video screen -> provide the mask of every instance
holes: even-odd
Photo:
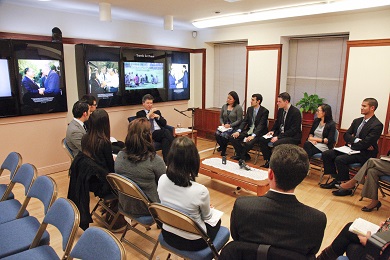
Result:
[[[108,99],[112,97],[119,92],[119,81],[118,62],[106,61],[88,61],[88,87],[89,85],[88,93],[93,95],[99,99]]]
[[[12,96],[11,87],[10,76],[9,71],[8,60],[6,59],[0,59],[0,98],[3,97],[10,97]]]
[[[17,60],[20,90],[21,94],[22,114],[28,114],[45,113],[66,111],[66,97],[64,105],[64,101],[65,94],[61,87],[61,68],[59,60],[44,60],[22,59]]]
[[[149,89],[164,88],[164,63],[139,62],[124,62],[124,74],[125,90],[132,90]]]
[[[189,79],[188,76],[188,64],[182,64],[172,63],[171,66],[169,73],[169,89],[184,89],[188,88]]]

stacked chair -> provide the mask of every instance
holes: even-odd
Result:
[[[11,183],[13,177],[18,169],[22,163],[22,158],[20,154],[16,152],[11,152],[6,158],[0,168],[0,177],[4,170],[8,170],[10,173],[10,181]],[[14,197],[13,193],[11,192],[7,195],[5,195],[8,185],[4,184],[0,184],[0,201],[2,201],[8,199],[13,199]]]

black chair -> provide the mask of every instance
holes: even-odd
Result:
[[[162,150],[162,144],[159,142],[153,141],[154,147],[156,151],[161,150]],[[174,127],[169,125],[166,125],[165,128],[169,130],[172,134],[174,137]],[[131,116],[127,118],[129,123],[137,118],[136,116]]]

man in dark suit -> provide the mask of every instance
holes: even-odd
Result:
[[[135,117],[140,118],[144,117],[148,118],[151,124],[152,138],[154,141],[161,142],[162,146],[162,150],[163,158],[165,162],[172,142],[174,138],[171,132],[164,127],[167,125],[167,121],[162,116],[160,111],[153,107],[153,102],[154,98],[151,94],[147,94],[142,97],[142,102],[144,109],[137,112]]]
[[[349,165],[355,163],[361,163],[362,165],[370,158],[376,157],[378,152],[378,146],[377,142],[383,130],[383,125],[375,115],[375,111],[378,106],[378,101],[374,98],[365,98],[361,105],[361,114],[364,116],[353,120],[352,124],[344,135],[344,139],[347,145],[352,149],[361,152],[359,153],[350,155],[334,150],[334,149],[323,152],[322,157],[324,168],[324,174],[331,174],[334,178],[331,183],[319,185],[323,188],[328,189],[336,188],[336,184],[339,184],[343,181],[349,180]],[[339,196],[345,196],[345,193],[351,194],[351,190],[339,190],[333,192],[334,195]]]
[[[43,74],[46,78],[44,82],[44,94],[47,95],[56,95],[60,93],[60,80],[59,75],[55,72],[57,71],[52,70],[48,64],[44,66],[43,65],[42,72]]]
[[[24,71],[25,76],[23,78],[21,83],[24,88],[27,91],[24,93],[36,94],[40,94],[39,89],[40,89],[38,85],[34,82],[34,78],[35,74],[32,68],[25,68]]]
[[[239,160],[240,168],[243,168],[249,171],[249,167],[246,165],[245,160],[249,151],[253,148],[254,144],[258,142],[259,138],[268,132],[268,119],[269,111],[261,105],[263,99],[261,94],[253,94],[251,100],[251,107],[248,108],[244,119],[235,133],[232,134],[230,141],[234,147],[236,152],[236,156],[233,156],[233,159]]]
[[[89,103],[77,101],[74,105],[72,111],[74,118],[69,124],[67,128],[66,135],[66,140],[67,144],[72,151],[74,158],[81,150],[81,140],[84,134],[86,134],[86,125],[84,124],[89,118],[90,112],[90,108],[88,104]]]
[[[268,168],[271,155],[272,151],[268,144],[271,142],[274,148],[275,147],[281,144],[300,144],[301,140],[302,133],[301,128],[301,124],[302,118],[299,109],[291,105],[290,101],[291,99],[290,95],[286,91],[278,95],[277,104],[279,108],[276,120],[270,132],[266,134],[271,137],[271,139],[262,137],[259,141],[260,141],[260,148],[264,157],[265,163],[262,167]]]
[[[305,178],[309,168],[309,160],[307,154],[303,149],[296,145],[290,144],[283,144],[274,148],[270,161],[270,166],[268,171],[268,175],[270,190],[263,196],[246,196],[237,198],[232,211],[230,229],[231,235],[234,241],[239,241],[269,245],[294,251],[309,256],[314,256],[320,248],[327,220],[325,214],[318,210],[305,205],[298,201],[294,193],[295,188]]]

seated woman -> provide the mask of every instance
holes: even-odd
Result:
[[[140,118],[132,121],[128,127],[128,132],[125,141],[125,148],[119,152],[115,162],[115,172],[128,178],[136,183],[149,199],[153,202],[160,202],[157,191],[157,184],[160,177],[166,170],[165,164],[162,158],[156,154],[152,141],[150,126],[150,121],[146,118]],[[135,217],[145,216],[150,214],[146,205],[140,201],[121,194],[119,194],[119,203],[121,208],[129,214]]]
[[[318,108],[316,113],[317,117],[314,121],[310,131],[309,136],[303,147],[310,159],[314,154],[320,153],[333,148],[336,140],[335,139],[336,124],[333,120],[331,107],[327,104],[321,104]]]
[[[194,143],[187,137],[178,137],[173,142],[167,160],[167,173],[161,176],[158,185],[158,193],[162,204],[176,209],[188,215],[202,227],[207,233],[209,237],[213,240],[218,232],[221,223],[220,219],[214,227],[210,225],[206,222],[212,218],[212,211],[210,205],[210,198],[208,189],[204,186],[195,182],[195,178],[198,174],[200,163],[199,155]],[[196,251],[207,247],[206,242],[199,236],[187,233],[167,225],[163,225],[162,230],[162,235],[168,244],[180,250]]]
[[[106,179],[106,175],[110,172],[114,172],[114,161],[110,139],[110,125],[108,113],[102,109],[97,109],[90,115],[89,120],[89,128],[87,133],[83,136],[81,141],[82,151],[85,155],[92,159],[101,167],[107,171],[105,175],[99,175],[91,179],[89,184],[90,186],[90,190],[94,192],[96,196],[102,197],[108,194],[112,191],[110,186]]]
[[[220,147],[219,147],[218,151],[221,151],[221,156],[226,156],[226,149],[228,144],[229,138],[234,131],[239,127],[243,116],[243,112],[242,108],[239,104],[239,99],[238,95],[235,91],[231,91],[228,95],[226,103],[222,107],[220,113],[220,121],[221,125],[225,128],[231,128],[230,130],[224,131],[217,130],[215,134],[216,140]]]
[[[366,257],[368,252],[366,248],[366,244],[368,239],[371,235],[369,231],[366,236],[358,235],[349,231],[349,227],[353,224],[351,222],[347,224],[333,241],[331,245],[324,249],[318,257],[317,255],[317,260],[336,260],[337,258],[345,253],[349,259],[357,260],[370,259]],[[380,229],[376,232],[384,232],[390,230],[390,218],[380,224]],[[390,248],[386,248],[388,249],[383,251],[379,259],[389,259]]]

